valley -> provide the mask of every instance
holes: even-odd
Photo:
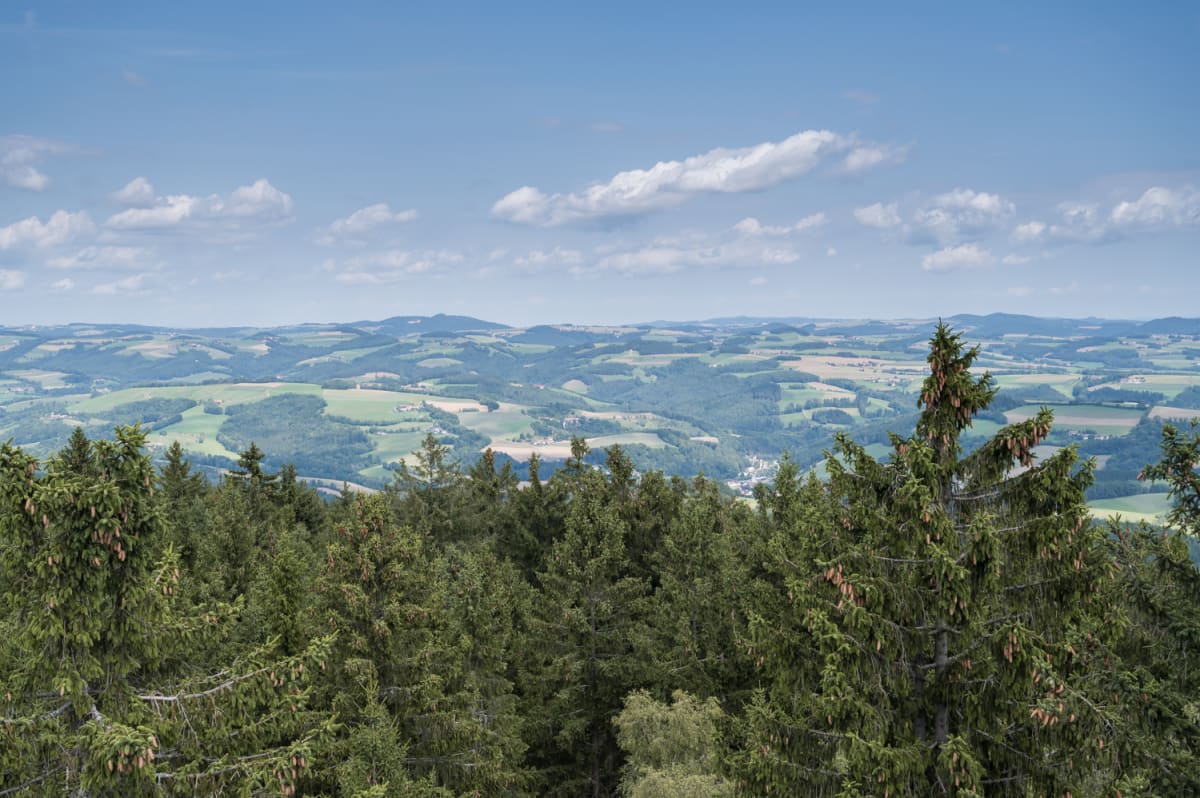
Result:
[[[753,485],[770,479],[784,453],[802,468],[821,471],[835,434],[845,432],[878,456],[886,452],[889,432],[912,427],[933,320],[871,321],[743,318],[606,327],[551,325],[517,328],[466,317],[436,316],[273,328],[174,329],[104,324],[0,328],[0,436],[43,456],[61,448],[76,425],[92,436],[110,436],[114,425],[142,422],[156,451],[178,439],[196,466],[212,475],[233,465],[239,453],[255,441],[273,468],[291,462],[303,478],[380,489],[429,434],[444,442],[465,468],[487,447],[525,478],[535,455],[544,477],[569,455],[572,437],[584,437],[597,463],[608,446],[621,445],[640,469],[718,478],[733,493],[748,495]],[[1154,520],[1168,509],[1160,490],[1136,480],[1142,466],[1154,459],[1162,422],[1184,423],[1200,415],[1200,320],[1165,319],[1146,322],[1051,319],[998,315],[952,317],[947,320],[981,351],[979,365],[994,375],[1000,394],[965,437],[967,447],[1049,405],[1057,418],[1045,451],[1072,444],[1097,461],[1096,481],[1089,495],[1096,513]]]

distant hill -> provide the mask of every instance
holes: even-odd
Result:
[[[461,332],[484,331],[510,329],[507,325],[467,316],[448,315],[439,313],[432,316],[397,316],[378,321],[364,321],[354,322],[350,326],[382,334],[400,336],[416,333],[443,332]]]
[[[431,433],[468,466],[486,446],[521,469],[536,455],[547,464],[568,458],[572,436],[583,436],[601,461],[605,447],[621,445],[646,469],[687,476],[701,470],[748,491],[763,468],[786,450],[801,467],[818,466],[837,431],[882,452],[892,431],[912,426],[933,319],[736,318],[617,326],[558,324],[512,327],[472,317],[440,314],[356,322],[183,329],[125,324],[0,327],[0,435],[44,457],[64,446],[77,425],[93,437],[111,434],[113,426],[139,420],[151,428],[151,444],[160,448],[176,439],[210,475],[230,466],[247,440],[258,440],[274,467],[291,462],[303,476],[381,487]],[[979,436],[1048,401],[1059,406],[1052,446],[1079,445],[1083,454],[1105,459],[1092,492],[1093,499],[1138,494],[1137,470],[1156,455],[1159,420],[1179,417],[1200,387],[1200,319],[1125,320],[1041,318],[1017,314],[957,315],[946,319],[969,342],[983,344],[986,364],[1002,390],[996,410],[976,420]]]

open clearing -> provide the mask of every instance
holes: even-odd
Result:
[[[847,357],[832,355],[806,355],[785,361],[784,365],[797,370],[813,374],[822,379],[845,379],[862,381],[887,380],[891,378],[905,379],[919,376],[923,377],[927,367],[926,361],[896,361],[884,360],[868,357]]]
[[[1149,391],[1162,393],[1169,398],[1190,387],[1200,385],[1200,374],[1188,374],[1138,374],[1119,380],[1115,380],[1095,387],[1099,388],[1106,387],[1117,389]]]
[[[64,379],[67,375],[61,372],[47,371],[36,369],[24,369],[22,370],[12,370],[5,373],[13,377],[38,383],[45,390],[62,388],[66,386]]]
[[[293,393],[320,395],[320,386],[306,383],[263,382],[259,383],[232,383],[191,386],[164,386],[126,389],[76,402],[70,408],[75,411],[94,414],[106,412],[127,403],[157,398],[187,398],[202,402],[213,400],[227,406],[257,401],[282,394]]]
[[[1135,522],[1144,521],[1151,523],[1163,523],[1171,507],[1169,495],[1165,492],[1141,494],[1093,501],[1088,504],[1095,518],[1106,519],[1119,514],[1123,520]]]
[[[459,421],[463,426],[490,437],[493,442],[505,442],[524,434],[532,434],[531,418],[521,412],[517,405],[502,405],[502,409],[491,412],[472,412],[459,414]]]
[[[150,442],[164,447],[177,440],[185,450],[201,454],[227,457],[236,461],[238,454],[229,450],[217,440],[217,432],[227,416],[205,413],[202,406],[198,405],[187,410],[181,414],[182,421],[151,433]]]
[[[487,409],[481,404],[474,400],[449,399],[435,395],[371,389],[324,389],[319,393],[327,402],[326,414],[346,417],[354,420],[386,424],[405,419],[396,408],[410,406],[418,406],[424,403],[441,410],[459,413],[469,409],[482,412]]]
[[[523,462],[528,461],[531,455],[536,453],[541,460],[563,460],[571,456],[571,445],[569,440],[557,440],[552,443],[538,444],[527,442],[512,442],[502,441],[490,446],[495,452],[506,454],[515,460]],[[594,437],[586,439],[587,446],[593,450],[604,449],[613,445],[629,446],[634,445],[642,445],[652,448],[664,448],[667,444],[654,433],[639,433],[635,432]]]
[[[1152,418],[1183,420],[1190,420],[1194,418],[1200,418],[1200,409],[1181,408],[1165,406],[1155,406],[1148,414]]]
[[[1050,406],[1054,413],[1054,427],[1060,429],[1094,432],[1098,434],[1113,435],[1123,435],[1139,422],[1143,414],[1142,410],[1134,408],[1124,408],[1095,405]],[[1034,417],[1041,407],[1037,405],[1025,405],[1006,412],[1005,416],[1009,423],[1016,423]]]
[[[1019,389],[1042,385],[1051,387],[1068,400],[1072,398],[1072,388],[1079,379],[1079,375],[1073,374],[1051,373],[1035,373],[1033,374],[1002,374],[994,375],[997,385],[1002,389]]]

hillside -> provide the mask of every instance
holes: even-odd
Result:
[[[142,421],[155,448],[177,439],[201,467],[227,468],[248,440],[259,442],[273,467],[293,462],[301,476],[381,486],[431,432],[468,464],[487,446],[522,469],[534,453],[552,468],[569,454],[570,438],[582,435],[596,451],[618,443],[643,467],[681,474],[706,473],[743,492],[771,474],[785,450],[801,467],[820,466],[835,433],[846,429],[867,446],[886,444],[888,432],[912,425],[932,320],[838,320],[807,318],[736,318],[605,327],[557,325],[516,328],[469,317],[440,315],[337,324],[306,324],[275,328],[178,329],[104,324],[0,328],[0,434],[37,453],[60,449],[76,425],[92,435],[109,435],[114,424]],[[1076,444],[1100,465],[1092,499],[1113,499],[1142,492],[1135,475],[1153,456],[1160,423],[1200,415],[1200,321],[1175,318],[1142,322],[1096,319],[1047,319],[996,313],[947,319],[981,347],[980,364],[994,375],[1002,389],[993,408],[974,423],[967,444],[1048,404],[1058,416],[1048,447]],[[282,400],[289,395],[308,398],[301,404]]]

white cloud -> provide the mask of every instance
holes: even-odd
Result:
[[[215,212],[237,217],[289,217],[293,209],[293,202],[290,196],[271,185],[267,179],[261,178],[250,185],[239,187],[232,192],[226,205],[217,208]]]
[[[829,247],[826,251],[826,257],[834,257],[838,255],[838,250],[833,247]]]
[[[1059,218],[1057,222],[1030,221],[1016,226],[1012,233],[1013,240],[1022,243],[1045,241],[1086,243],[1104,243],[1123,236],[1159,232],[1200,226],[1200,192],[1189,186],[1174,188],[1153,185],[1135,199],[1117,202],[1106,214],[1096,202],[1071,201],[1060,203],[1056,208]]]
[[[953,242],[967,235],[977,235],[987,230],[1015,211],[1015,205],[995,194],[957,188],[949,192],[936,196],[930,204],[914,213],[914,222],[943,244]]]
[[[749,281],[750,285],[756,287],[766,285],[768,282],[768,278],[761,276],[755,276]]]
[[[1040,221],[1034,220],[1017,225],[1014,229],[1011,237],[1018,242],[1031,242],[1039,240],[1048,229],[1048,225]]]
[[[941,272],[964,268],[976,267],[988,264],[993,260],[990,252],[974,244],[962,244],[964,245],[946,247],[924,257],[922,266],[925,271]]]
[[[74,148],[61,143],[25,135],[0,136],[0,180],[13,187],[36,191],[41,191],[49,185],[49,178],[34,166],[45,157],[69,152]]]
[[[543,220],[547,215],[551,199],[534,187],[528,186],[523,186],[503,197],[494,204],[492,210],[492,215],[512,222],[526,224],[551,223]]]
[[[903,161],[907,152],[907,148],[878,145],[855,147],[846,157],[843,162],[843,168],[845,172],[854,174],[885,163]]]
[[[1123,228],[1156,228],[1200,225],[1200,192],[1188,187],[1177,190],[1158,186],[1147,189],[1137,200],[1120,202],[1112,210],[1109,217],[1113,224]]]
[[[1012,213],[1015,209],[1014,204],[994,194],[974,191],[970,189],[955,189],[934,198],[934,205],[943,208],[970,211],[987,216],[997,216]]]
[[[759,220],[753,217],[747,217],[734,225],[734,230],[745,236],[783,236],[816,228],[825,224],[827,220],[826,216],[822,211],[802,218],[792,225],[780,226],[763,225]]]
[[[193,228],[206,228],[215,226],[238,227],[241,223],[256,224],[280,223],[290,220],[294,204],[290,196],[276,188],[263,178],[247,186],[238,187],[226,199],[214,194],[207,197],[187,195],[172,195],[156,197],[151,207],[131,208],[113,215],[105,223],[108,228],[120,230],[163,230]]]
[[[878,202],[865,207],[855,209],[854,214],[856,220],[862,225],[882,229],[891,228],[900,225],[901,221],[895,202],[887,205]]]
[[[72,290],[75,286],[75,282],[70,278],[62,278],[50,284],[50,290],[57,292],[64,292]]]
[[[321,243],[332,243],[336,238],[363,234],[373,229],[388,225],[403,223],[415,220],[418,216],[417,211],[412,209],[393,212],[387,203],[378,203],[358,210],[346,217],[335,220],[324,234],[317,239]]]
[[[1027,263],[1034,259],[1030,256],[1026,256],[1011,253],[1001,258],[1001,263],[1007,265],[1019,265]]]
[[[106,221],[106,227],[121,229],[142,229],[175,227],[192,218],[194,214],[200,216],[204,212],[197,209],[205,202],[198,198],[186,195],[172,195],[155,199],[154,207],[131,209],[115,214]]]
[[[148,84],[148,80],[142,75],[132,70],[126,68],[122,70],[122,77],[125,82],[130,85],[139,88],[145,88]]]
[[[533,250],[523,255],[519,255],[513,258],[513,264],[524,269],[537,271],[549,268],[562,267],[574,268],[580,266],[584,260],[584,255],[580,250],[560,247],[556,247],[551,250]]]
[[[18,270],[0,269],[0,290],[14,290],[22,287],[25,283],[25,273]]]
[[[84,248],[73,254],[49,259],[45,264],[52,269],[83,269],[107,267],[127,268],[143,264],[148,254],[144,248],[130,246],[93,245]]]
[[[152,185],[146,178],[139,176],[130,181],[121,189],[113,193],[112,198],[122,204],[135,207],[145,207],[153,204],[155,199],[155,193]]]
[[[148,293],[145,284],[151,274],[147,273],[139,273],[112,282],[95,285],[90,291],[98,295],[137,295]]]
[[[86,211],[71,213],[64,210],[58,210],[44,223],[36,217],[30,217],[0,229],[0,251],[20,246],[28,246],[43,249],[63,244],[81,235],[93,232],[95,227]]]
[[[719,148],[681,160],[660,162],[649,168],[620,172],[607,181],[595,184],[577,193],[547,194],[533,186],[524,186],[499,199],[491,210],[495,217],[516,223],[551,226],[573,221],[637,214],[678,205],[696,196],[708,193],[730,193],[761,190],[809,172],[831,155],[852,150],[844,168],[852,171],[866,168],[888,158],[885,154],[877,158],[867,150],[882,148],[860,143],[854,137],[823,130],[807,130],[778,142],[768,142],[745,148]]]
[[[604,254],[588,265],[571,270],[577,274],[608,271],[629,275],[666,274],[695,269],[722,269],[788,265],[800,261],[801,255],[790,247],[765,245],[746,240],[723,243],[708,244],[703,242],[691,243],[666,240],[660,240],[638,248]]]
[[[1015,286],[1009,288],[1007,292],[1009,295],[1017,297],[1025,297],[1030,296],[1033,292],[1031,287],[1027,286]]]

